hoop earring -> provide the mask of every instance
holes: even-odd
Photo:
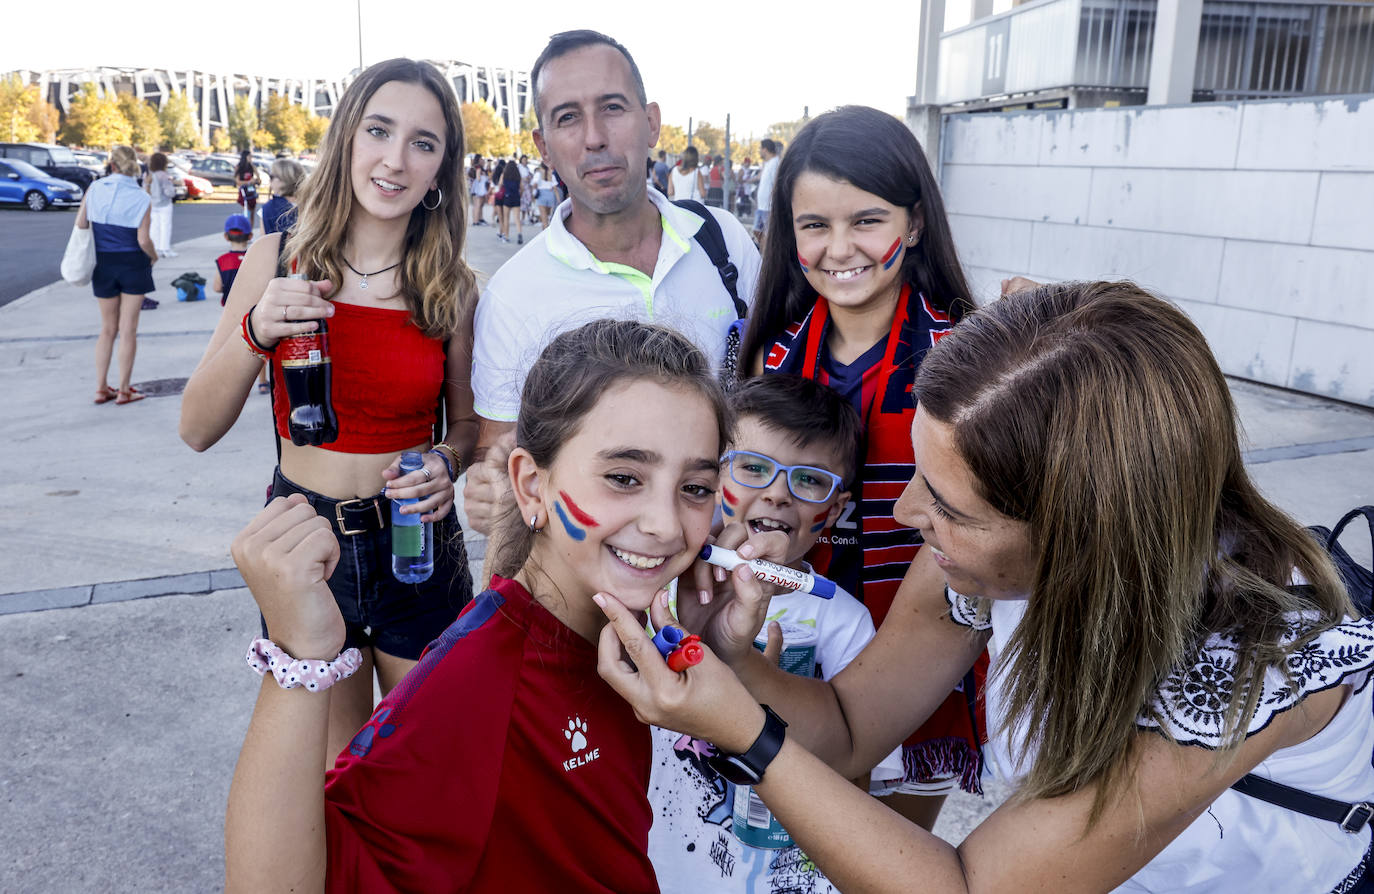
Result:
[[[531,534],[535,534],[539,533],[541,529],[538,526],[538,514],[537,512],[530,517],[528,525]]]
[[[443,196],[442,189],[437,187],[434,191],[438,192],[438,199],[433,206],[426,205],[423,198],[421,205],[426,211],[434,211],[443,203]],[[427,192],[424,198],[428,198],[428,192]]]

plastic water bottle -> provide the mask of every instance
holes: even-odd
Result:
[[[420,521],[420,514],[404,514],[400,511],[403,506],[417,504],[419,499],[393,499],[391,509],[392,537],[392,566],[394,578],[405,583],[419,583],[428,579],[433,573],[433,523]],[[402,476],[423,469],[423,458],[419,452],[402,452],[400,471]]]

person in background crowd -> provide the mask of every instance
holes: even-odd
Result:
[[[673,200],[688,199],[700,202],[705,194],[705,186],[699,166],[699,151],[693,146],[688,146],[682,154],[678,166],[670,171],[668,197]]]
[[[176,189],[167,170],[168,164],[167,156],[160,152],[154,152],[148,159],[148,174],[145,178],[144,187],[151,199],[151,236],[155,249],[160,257],[176,257],[176,252],[171,250],[173,209]]]
[[[551,214],[557,203],[557,184],[547,164],[541,162],[534,180],[535,198],[535,205],[538,210],[542,228],[548,228]]]
[[[513,217],[517,233],[517,244],[523,244],[523,220],[520,211],[523,191],[525,187],[525,179],[521,172],[522,168],[513,158],[503,166],[499,180],[501,185],[500,198],[498,202],[499,224],[499,239],[504,242],[509,242],[509,230]]]
[[[273,196],[261,207],[262,228],[264,236],[287,231],[295,224],[296,213],[295,198],[306,175],[304,167],[298,162],[289,158],[278,158],[272,163],[270,181]]]
[[[766,138],[760,142],[761,154],[763,161],[755,194],[755,208],[754,235],[756,239],[761,241],[764,237],[773,203],[773,194],[777,176],[779,144],[772,139]]]
[[[252,159],[251,152],[245,149],[241,152],[239,161],[235,169],[235,181],[237,185],[237,203],[243,208],[245,216],[253,220],[258,200],[257,179],[257,171]]]
[[[471,580],[453,507],[454,479],[470,455],[476,432],[466,374],[470,366],[468,326],[476,291],[474,274],[463,259],[467,203],[463,197],[463,123],[453,87],[427,62],[395,58],[369,67],[344,91],[321,148],[319,166],[306,181],[293,230],[256,240],[244,259],[218,324],[185,390],[180,426],[182,440],[198,452],[210,448],[234,426],[265,361],[273,365],[274,436],[281,458],[271,477],[271,495],[304,494],[315,512],[328,521],[343,558],[328,583],[344,616],[346,645],[362,650],[361,672],[330,692],[327,709],[330,760],[347,746],[373,713],[374,673],[383,696],[395,687],[471,598]],[[285,388],[283,339],[313,332],[327,319],[337,440],[316,446],[292,443],[290,426],[291,401]],[[407,583],[394,577],[391,558],[392,510],[434,524],[434,571],[423,583]],[[402,474],[400,453],[423,452],[423,469]]]
[[[480,154],[474,154],[472,161],[467,171],[468,188],[471,202],[470,226],[482,226],[487,225],[484,214],[489,181],[487,170],[487,164]]]
[[[716,207],[724,207],[725,158],[718,154],[712,159],[712,163],[706,178],[707,186],[705,204]]]
[[[95,346],[97,385],[94,402],[100,404],[113,400],[117,405],[142,400],[145,395],[132,386],[131,375],[137,348],[137,325],[146,295],[155,289],[150,269],[159,257],[151,238],[151,197],[138,186],[139,161],[129,146],[114,146],[109,157],[110,174],[93,182],[83,197],[74,226],[92,230],[97,259],[91,283],[101,313],[101,328]],[[119,342],[120,383],[117,390],[108,385],[107,376],[116,337]]]
[[[657,153],[657,157],[653,164],[651,174],[654,188],[664,195],[668,193],[668,185],[669,167],[666,160],[666,151],[661,149]]]

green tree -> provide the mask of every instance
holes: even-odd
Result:
[[[149,152],[157,150],[162,145],[163,133],[156,110],[149,104],[139,100],[131,94],[121,94],[117,100],[120,111],[130,127],[130,140],[133,146]]]
[[[795,119],[797,120],[776,122],[768,126],[765,136],[784,143],[784,148],[791,143],[796,134],[806,122],[806,119]]]
[[[132,129],[121,110],[118,101],[112,96],[100,96],[95,84],[89,82],[82,85],[81,91],[74,97],[61,133],[63,142],[90,147],[108,148],[117,144],[127,144],[131,143]]]
[[[159,113],[159,119],[163,132],[165,144],[173,150],[191,148],[199,144],[200,137],[196,123],[196,105],[185,92],[173,92],[167,98]]]
[[[669,124],[663,124],[660,128],[659,139],[656,147],[674,155],[679,155],[686,147],[687,143],[686,132],[684,128]]]
[[[482,99],[475,102],[462,104],[461,109],[467,151],[489,157],[510,154],[513,135],[504,125],[494,108]]]
[[[532,135],[533,131],[538,127],[537,119],[531,107],[521,119],[519,132],[515,134],[515,141],[520,153],[528,155],[534,158],[540,156]]]
[[[697,123],[692,136],[692,142],[703,156],[723,151],[724,145],[724,132],[722,128],[713,125],[706,121],[702,121]]]
[[[323,141],[330,122],[329,117],[307,113],[307,120],[303,135],[304,148],[311,150],[317,150]]]
[[[254,137],[260,128],[256,109],[246,96],[235,96],[229,112],[228,137],[233,146],[239,149],[252,149],[254,145]]]
[[[25,142],[39,139],[39,131],[30,117],[30,111],[38,92],[36,86],[24,84],[18,74],[14,74],[0,81],[0,132],[7,141]]]
[[[221,153],[228,151],[232,146],[231,138],[226,130],[222,128],[217,128],[212,133],[210,147],[214,152]]]
[[[28,119],[38,131],[38,140],[44,142],[55,142],[57,133],[61,122],[60,115],[56,107],[42,97],[35,86],[33,90],[33,100],[29,110]]]
[[[267,106],[262,117],[262,127],[271,136],[266,144],[276,150],[286,150],[294,154],[305,148],[306,142],[306,132],[310,118],[309,114],[303,107],[291,103],[286,96],[279,94],[269,96]]]

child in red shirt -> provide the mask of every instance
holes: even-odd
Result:
[[[299,495],[274,501],[234,540],[233,555],[278,643],[254,642],[256,654],[274,656],[282,682],[265,678],[232,785],[226,825],[227,888],[284,887],[337,891],[657,892],[657,883],[646,855],[651,813],[646,796],[651,754],[650,732],[597,673],[597,646],[606,619],[591,597],[603,591],[641,612],[691,563],[709,534],[727,425],[723,398],[706,359],[678,334],[641,323],[601,320],[556,337],[529,373],[508,465],[512,502],[489,560],[497,575],[383,701],[325,778],[321,773],[328,728],[328,697],[284,688],[302,678],[324,687],[358,666],[347,653],[329,663],[343,642],[343,620],[326,584],[339,552],[330,528]]]
[[[226,220],[224,226],[224,237],[230,245],[230,250],[217,257],[215,262],[217,270],[212,285],[213,289],[220,294],[221,306],[225,305],[238,271],[247,252],[252,233],[252,226],[249,218],[241,214],[232,214]],[[265,364],[258,377],[258,393],[268,393],[269,389],[267,367]]]

